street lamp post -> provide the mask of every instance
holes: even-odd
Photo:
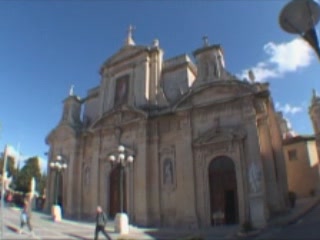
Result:
[[[59,177],[62,172],[67,168],[67,164],[65,158],[64,158],[60,155],[59,154],[56,158],[56,159],[50,161],[50,167],[55,174],[54,189],[54,203],[52,207],[52,215],[55,222],[57,222],[61,221],[61,208],[58,203],[59,183]]]
[[[120,184],[119,188],[120,192],[120,213],[116,213],[115,226],[115,231],[121,234],[127,234],[129,231],[129,224],[128,217],[126,213],[124,213],[124,203],[123,198],[124,194],[123,183],[124,185],[123,179],[124,171],[127,166],[134,161],[134,156],[129,154],[128,155],[127,150],[124,146],[120,145],[119,145],[116,153],[109,155],[109,160],[111,164],[117,164],[118,167],[119,165],[120,173],[120,179],[119,184]]]
[[[320,6],[316,1],[312,0],[292,0],[288,3],[287,3],[281,11],[279,18],[279,23],[282,29],[287,32],[293,34],[299,34],[314,50],[320,61],[320,51],[319,42],[316,29],[315,28],[316,24],[320,21]]]

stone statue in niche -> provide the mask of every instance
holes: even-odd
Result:
[[[118,106],[123,104],[127,102],[128,98],[129,82],[129,75],[126,75],[121,77],[117,79],[116,80],[115,102],[115,106]]]
[[[168,158],[164,160],[163,167],[164,165],[163,170],[163,177],[164,185],[172,185],[173,183],[173,167],[172,160]]]
[[[261,170],[257,164],[257,163],[252,162],[250,165],[249,170],[249,180],[250,184],[251,192],[256,193],[260,192],[261,190],[261,181],[262,175]]]

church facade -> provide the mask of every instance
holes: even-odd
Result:
[[[219,221],[226,224],[250,222],[254,227],[263,227],[272,214],[286,210],[288,189],[285,165],[282,148],[282,138],[268,84],[240,80],[228,72],[225,67],[223,51],[220,45],[210,45],[205,40],[203,46],[194,51],[195,65],[187,54],[165,60],[157,39],[149,46],[139,46],[135,44],[130,32],[124,46],[103,64],[100,71],[101,79],[99,86],[89,90],[87,96],[81,99],[72,92],[64,101],[63,115],[60,122],[47,136],[46,141],[50,148],[48,156],[49,160],[61,153],[68,162],[68,167],[61,175],[58,195],[65,215],[78,218],[94,217],[96,205],[101,205],[111,218],[119,211],[119,170],[115,165],[111,165],[108,157],[122,144],[134,157],[134,161],[126,168],[124,178],[124,209],[128,214],[130,223],[142,226],[206,227],[215,225]],[[48,166],[47,209],[54,203],[54,174]]]

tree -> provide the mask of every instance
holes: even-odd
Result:
[[[8,177],[13,176],[15,176],[17,172],[17,170],[15,166],[15,161],[14,157],[10,156],[7,156],[6,170],[8,174]],[[4,157],[5,156],[1,156],[0,159],[0,174],[2,174],[3,169]]]
[[[16,190],[24,192],[30,192],[31,182],[33,176],[35,178],[37,189],[38,187],[38,186],[41,181],[41,174],[39,162],[39,158],[37,157],[30,157],[32,158],[27,159],[25,164],[21,170],[19,171],[16,182]]]

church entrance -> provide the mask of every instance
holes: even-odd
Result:
[[[209,168],[209,178],[210,196],[211,218],[211,224],[215,226],[215,225],[226,224],[233,224],[238,223],[238,210],[237,189],[237,185],[235,167],[233,161],[229,157],[223,156],[219,156],[211,161]]]
[[[114,218],[116,214],[120,212],[120,166],[117,166],[111,171],[110,176],[110,202],[109,213],[109,217],[113,219]],[[123,202],[124,204],[123,209],[127,214],[126,198],[127,200],[126,187],[126,173],[124,170],[123,175]]]

